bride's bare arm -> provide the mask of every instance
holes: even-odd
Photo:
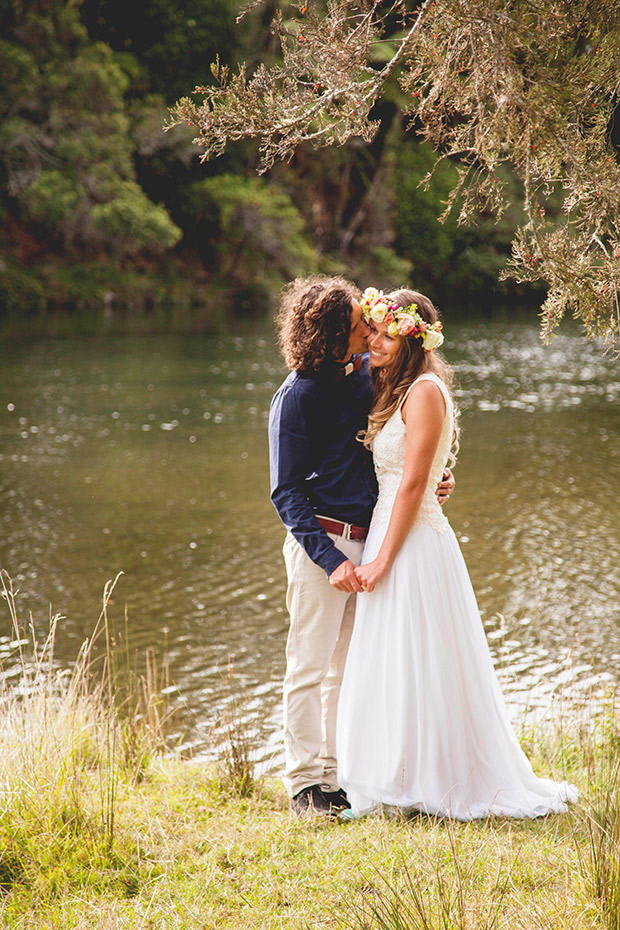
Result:
[[[402,413],[406,428],[406,447],[402,479],[397,492],[385,537],[376,558],[355,570],[357,578],[369,593],[389,569],[411,528],[419,509],[439,442],[445,415],[445,402],[439,388],[430,381],[423,380],[411,389],[402,408]]]

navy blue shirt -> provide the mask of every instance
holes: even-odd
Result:
[[[313,561],[323,568],[328,576],[347,558],[335,545],[316,520],[315,513],[359,526],[368,526],[377,496],[377,485],[371,454],[356,438],[358,431],[366,428],[373,392],[367,359],[359,370],[337,381],[333,372],[317,374],[290,373],[274,396],[270,409],[269,432],[271,479],[271,498],[282,521]]]

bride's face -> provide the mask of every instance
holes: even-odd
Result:
[[[370,355],[370,364],[374,367],[389,367],[394,363],[399,352],[399,348],[402,337],[398,336],[391,337],[388,333],[386,323],[376,323],[369,320],[367,324],[370,331],[368,339],[368,343]]]

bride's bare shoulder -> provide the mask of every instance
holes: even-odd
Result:
[[[422,414],[431,417],[444,417],[446,410],[446,403],[444,394],[435,379],[425,378],[415,381],[409,388],[404,402],[401,407],[401,414],[405,424],[409,415],[418,416]]]

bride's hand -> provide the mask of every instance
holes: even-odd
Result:
[[[386,564],[376,559],[372,561],[356,568],[355,573],[358,580],[362,586],[362,589],[368,593],[371,593],[376,585],[386,573],[388,568]]]

